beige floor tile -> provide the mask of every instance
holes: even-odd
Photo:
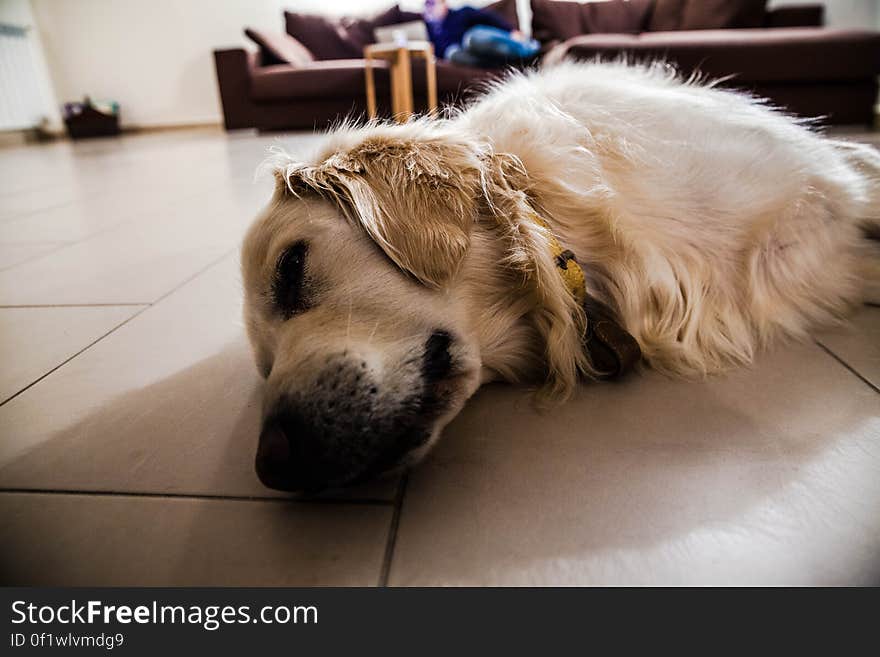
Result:
[[[122,224],[137,222],[150,225],[182,210],[196,215],[202,207],[204,212],[215,212],[221,198],[229,197],[236,201],[254,185],[249,175],[230,180],[225,171],[196,169],[197,175],[180,170],[179,166],[165,170],[154,171],[150,175],[139,173],[134,185],[128,179],[121,182],[105,181],[106,188],[78,200],[19,216],[0,222],[0,244],[52,241],[79,241]],[[270,185],[268,191],[261,200],[266,201],[271,190]]]
[[[148,222],[130,223],[0,273],[0,305],[29,305],[151,303],[234,247],[236,240],[235,234],[222,230],[223,222],[218,220],[218,230],[204,235],[188,218],[188,213],[197,211],[195,207],[184,208],[173,214]]]
[[[12,220],[31,216],[54,209],[99,201],[100,197],[125,191],[135,194],[154,179],[165,177],[179,169],[174,158],[164,164],[142,153],[134,154],[119,148],[103,155],[89,154],[78,149],[76,144],[65,147],[38,147],[34,149],[15,152],[0,151],[0,172],[3,176],[4,189],[0,196],[0,226]],[[52,184],[46,184],[47,172],[51,172]]]
[[[143,306],[101,306],[89,307],[0,308],[0,362],[4,363],[0,376],[0,403],[33,382],[107,333],[143,308]]]
[[[128,218],[120,225],[9,270],[0,272],[0,305],[42,304],[151,303],[224,253],[237,247],[246,228],[271,195],[271,181],[264,180],[258,186],[249,181],[241,181],[179,200],[164,211],[151,210]],[[73,215],[67,216],[75,223]]]
[[[141,218],[145,221],[152,215],[168,211],[178,197],[187,195],[182,185],[175,189],[173,176],[166,181],[155,181],[147,190],[140,186],[131,191],[120,189],[110,192],[106,191],[67,203],[16,216],[0,223],[0,243],[20,243],[50,241],[61,241],[70,242],[82,240],[102,231],[120,224]]]
[[[237,256],[232,254],[5,405],[0,408],[0,488],[178,493],[250,496],[279,496],[283,494],[265,489],[257,479],[253,464],[260,423],[261,379],[257,376],[241,324],[241,295]],[[341,496],[392,499],[397,483],[391,479],[342,492]]]
[[[389,505],[339,504],[303,504],[292,502],[209,500],[131,497],[0,493],[0,508],[4,537],[0,551],[0,583],[7,585],[76,586],[311,586],[318,585],[373,586],[378,582],[392,510]]]
[[[45,144],[0,149],[0,175],[3,181],[3,186],[0,190],[0,221],[24,213],[31,212],[62,203],[67,203],[80,197],[74,180],[76,163],[69,153],[64,153],[60,144]],[[49,169],[54,174],[53,184],[46,185],[46,173]]]
[[[152,303],[232,249],[234,243],[195,245],[193,240],[176,242],[158,235],[146,226],[138,225],[127,229],[102,235],[90,240],[64,248],[0,273],[0,305],[35,305]]]
[[[843,328],[822,333],[816,336],[817,341],[833,353],[850,367],[874,386],[880,390],[880,307],[866,307],[853,318],[850,324]]]
[[[203,139],[186,138],[158,140],[143,139],[91,147],[108,149],[87,154],[77,147],[74,154],[52,151],[43,152],[39,168],[55,171],[60,158],[62,166],[72,169],[59,177],[58,186],[49,190],[27,187],[20,191],[0,195],[0,243],[15,243],[49,241],[78,241],[128,221],[151,221],[173,210],[180,201],[198,198],[203,204],[230,187],[251,187],[256,166],[265,157],[273,139],[263,138],[234,142],[211,135]],[[300,148],[315,141],[315,136],[298,136],[290,140]],[[0,170],[3,162],[13,158],[0,151]],[[21,180],[21,185],[33,185],[32,181]],[[34,169],[24,162],[24,170]],[[260,200],[264,202],[269,197],[265,193]]]
[[[74,202],[79,198],[80,191],[74,186],[62,183],[56,186],[45,185],[17,190],[5,186],[7,184],[4,180],[4,193],[0,193],[0,222],[5,222],[15,218],[28,215]]]
[[[521,391],[501,385],[484,390],[447,429],[434,454],[409,476],[390,579],[396,585],[453,584],[484,585],[751,583],[818,584],[880,582],[880,396],[813,344],[765,354],[759,367],[707,382],[674,382],[650,373],[619,384],[584,386],[571,401],[547,414],[537,414]]]
[[[6,244],[0,243],[0,271],[10,268],[22,263],[33,259],[62,247],[65,243],[45,242],[38,242],[26,244],[22,243],[14,244]]]

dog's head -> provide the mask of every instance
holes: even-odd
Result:
[[[582,347],[583,315],[555,269],[546,231],[531,218],[523,171],[515,158],[501,155],[441,122],[337,131],[325,152],[308,165],[285,160],[275,163],[276,189],[272,201],[247,234],[242,253],[246,325],[258,365],[268,383],[256,468],[262,481],[273,488],[311,490],[352,483],[419,459],[478,387],[484,370],[515,380],[544,373],[548,391],[564,395],[587,367]]]
[[[480,194],[481,155],[476,148],[436,130],[428,137],[411,138],[404,129],[376,128],[366,137],[343,132],[336,135],[336,143],[312,165],[282,163],[275,165],[276,189],[272,201],[248,232],[242,252],[246,326],[259,368],[268,381],[264,420],[257,457],[257,471],[262,481],[273,488],[311,490],[353,483],[418,458],[479,385],[480,361],[475,338],[469,334],[462,304],[450,288],[467,250]]]

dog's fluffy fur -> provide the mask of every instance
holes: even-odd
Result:
[[[420,283],[394,292],[405,297],[407,312],[439,307],[482,374],[469,377],[447,421],[482,380],[541,380],[552,395],[562,398],[592,366],[581,345],[586,319],[561,281],[550,253],[547,231],[533,220],[532,210],[544,218],[563,245],[574,252],[587,274],[589,292],[617,310],[624,326],[637,338],[648,366],[673,375],[701,375],[752,361],[760,348],[778,336],[802,336],[813,327],[836,321],[861,299],[866,242],[861,228],[880,219],[880,157],[872,148],[831,140],[755,99],[695,80],[681,81],[664,65],[595,64],[563,64],[539,73],[517,75],[496,86],[471,107],[445,120],[421,120],[402,125],[344,126],[331,135],[324,149],[309,163],[276,156],[270,163],[280,181],[272,204],[247,237],[244,253],[247,324],[267,372],[280,349],[297,349],[278,335],[286,329],[266,308],[265,289],[279,240],[272,237],[324,203],[347,218],[352,230],[366,233],[394,264]],[[353,318],[366,326],[395,318],[387,308]],[[383,329],[398,342],[413,328]],[[347,272],[351,278],[371,274],[365,269]],[[286,354],[284,363],[300,362]]]
[[[621,65],[566,65],[538,75],[519,77],[500,87],[458,119],[468,133],[483,136],[494,151],[516,155],[528,177],[518,187],[534,198],[563,242],[583,260],[603,294],[618,308],[652,368],[679,375],[701,374],[752,361],[757,349],[779,335],[803,336],[808,329],[840,319],[860,297],[863,283],[858,262],[865,246],[860,224],[877,223],[880,216],[880,158],[872,148],[825,138],[752,98],[695,81],[681,83],[667,67],[638,68]]]

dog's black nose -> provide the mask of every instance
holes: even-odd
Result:
[[[278,400],[267,416],[260,436],[255,465],[260,480],[268,487],[282,490],[314,492],[324,488],[347,485],[383,472],[399,464],[406,454],[426,442],[433,418],[442,404],[436,395],[435,384],[448,376],[454,364],[449,350],[453,341],[448,332],[437,330],[426,339],[421,355],[420,372],[411,372],[412,392],[392,386],[388,391],[370,372],[365,361],[352,358],[344,353],[330,356],[320,374],[295,393]]]
[[[287,408],[271,416],[265,423],[260,436],[255,465],[258,476],[265,486],[281,490],[313,492],[349,477],[354,466],[346,457],[346,449],[339,449],[339,441],[342,436],[328,436],[320,423],[308,422],[294,409]]]
[[[437,330],[432,333],[426,342],[423,358],[423,375],[427,384],[435,383],[448,375],[452,366],[452,359],[449,350],[452,340],[450,334],[445,331]]]
[[[255,465],[257,474],[263,484],[271,488],[285,490],[292,490],[291,472],[292,468],[291,447],[287,434],[281,424],[275,417],[266,422],[260,436]]]

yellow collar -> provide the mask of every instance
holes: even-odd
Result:
[[[621,376],[633,368],[641,358],[640,344],[625,329],[614,311],[604,303],[595,298],[587,296],[584,272],[571,251],[564,249],[546,221],[532,210],[531,217],[536,223],[547,230],[550,247],[558,272],[572,296],[583,309],[587,320],[586,329],[582,338],[584,346],[589,356],[594,377],[601,379],[612,379]]]
[[[564,249],[552,231],[548,223],[535,212],[531,212],[531,218],[539,225],[547,230],[551,252],[560,275],[567,288],[579,305],[583,305],[586,298],[585,272],[577,262],[574,254],[570,250]]]

